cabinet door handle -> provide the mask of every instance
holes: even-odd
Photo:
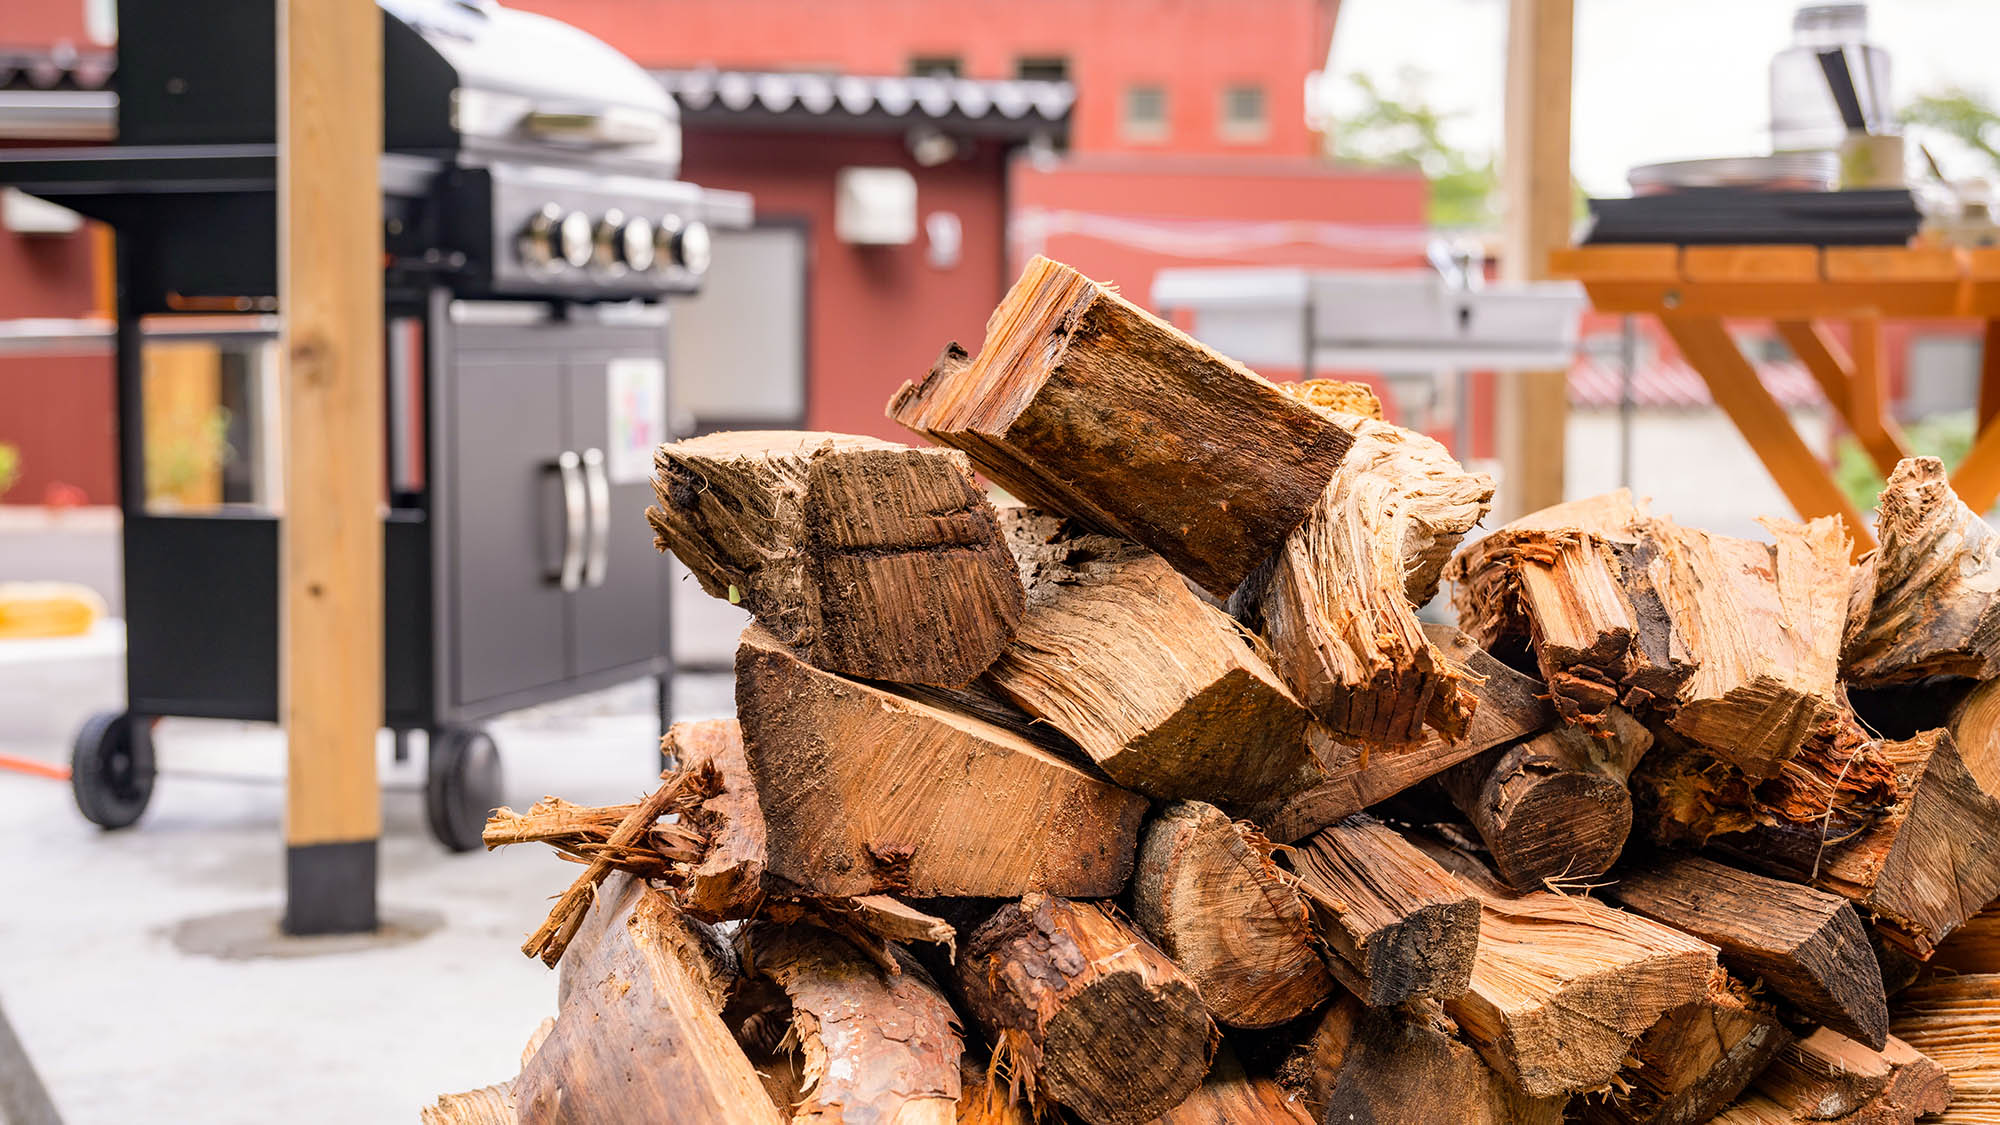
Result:
[[[584,553],[587,530],[585,483],[578,454],[566,449],[544,468],[553,468],[559,475],[564,508],[564,531],[563,548],[559,567],[547,575],[548,580],[567,593],[577,590],[581,584],[584,565]]]
[[[604,585],[607,574],[610,526],[610,489],[603,451],[598,448],[589,448],[583,452],[581,459],[586,481],[590,522],[589,543],[583,570],[583,583],[591,588]]]

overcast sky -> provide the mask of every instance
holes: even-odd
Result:
[[[1794,0],[1577,0],[1572,142],[1573,168],[1592,194],[1626,194],[1625,173],[1634,164],[1684,158],[1769,152],[1768,63],[1790,40]],[[1336,110],[1352,103],[1344,76],[1358,71],[1389,80],[1406,65],[1427,71],[1429,101],[1440,109],[1462,111],[1450,126],[1454,143],[1479,151],[1497,151],[1501,140],[1506,2],[1502,0],[1342,0],[1328,67]],[[1896,101],[1956,84],[1992,95],[2000,92],[2000,0],[1878,0],[1870,5],[1869,40],[1891,52]],[[1948,175],[1977,172],[1961,154],[1939,151]]]

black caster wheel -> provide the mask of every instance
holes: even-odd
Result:
[[[447,727],[432,733],[428,750],[425,802],[428,825],[436,839],[452,852],[467,852],[481,847],[484,823],[501,798],[502,770],[496,747],[488,734],[480,728]]]
[[[93,715],[80,729],[73,743],[71,780],[74,799],[85,818],[107,830],[123,829],[135,823],[145,811],[152,793],[156,771],[150,719],[123,712],[104,712]]]

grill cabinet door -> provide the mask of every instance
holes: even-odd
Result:
[[[565,597],[547,574],[560,561],[564,534],[564,498],[556,473],[550,468],[564,449],[564,378],[557,352],[523,349],[511,352],[461,351],[452,371],[449,453],[456,502],[450,506],[450,566],[457,702],[468,705],[565,679]]]
[[[666,372],[656,331],[631,333],[632,347],[615,350],[597,350],[573,355],[567,363],[570,446],[588,461],[596,450],[599,463],[585,467],[607,491],[604,527],[592,523],[591,548],[602,565],[585,568],[592,578],[573,596],[571,674],[580,676],[648,661],[666,652],[665,588],[666,561],[655,549],[645,510],[654,500],[650,482],[652,449],[665,439]],[[612,337],[614,330],[605,329],[600,338]]]

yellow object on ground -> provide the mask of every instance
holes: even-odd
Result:
[[[102,598],[93,590],[74,582],[0,582],[0,640],[11,639],[71,636],[85,634],[107,610]]]

